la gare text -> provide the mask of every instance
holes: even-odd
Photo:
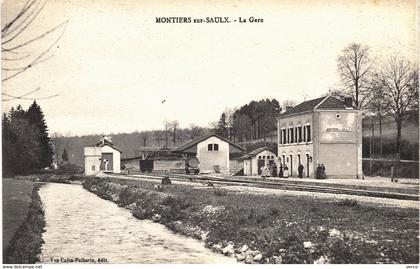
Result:
[[[230,23],[263,23],[265,19],[261,18],[254,17],[250,16],[252,17],[239,17],[235,18],[227,17],[207,17],[203,18],[181,17],[156,17],[156,23],[213,23],[217,24]]]

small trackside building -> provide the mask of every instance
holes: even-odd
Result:
[[[304,166],[304,177],[315,178],[317,166],[321,164],[325,165],[327,178],[362,178],[362,123],[361,110],[352,104],[352,99],[348,96],[344,101],[332,96],[327,96],[303,102],[291,108],[287,108],[285,112],[279,115],[277,119],[278,127],[278,156],[281,163],[288,166],[291,176],[298,176],[298,167],[300,163]]]
[[[230,158],[230,154],[235,153],[241,153],[245,150],[241,146],[237,145],[226,139],[215,134],[209,134],[207,135],[201,136],[186,143],[182,145],[176,147],[172,149],[172,152],[181,153],[186,157],[188,156],[192,156],[196,157],[199,161],[199,165],[200,173],[211,173],[218,172],[228,174],[230,169],[229,164]]]
[[[94,175],[101,171],[104,172],[121,173],[120,166],[121,153],[106,137],[102,137],[100,142],[93,146],[84,148],[85,168],[85,175]]]
[[[251,176],[261,175],[261,169],[265,164],[269,165],[270,164],[274,164],[274,162],[277,166],[277,157],[274,152],[272,152],[269,148],[265,147],[260,147],[249,153],[239,158],[239,160],[243,160],[244,168],[244,175]]]

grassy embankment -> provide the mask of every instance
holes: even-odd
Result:
[[[42,203],[38,194],[39,184],[34,184],[32,180],[2,179],[3,189],[3,263],[23,264],[36,263],[37,257],[41,250],[41,245],[43,241],[41,236],[44,230],[45,224]]]
[[[134,216],[140,219],[149,219],[165,225],[175,232],[200,239],[204,239],[207,247],[227,255],[235,255],[238,261],[268,263],[419,263],[418,223],[419,217],[416,209],[382,207],[362,205],[350,200],[329,200],[303,196],[247,194],[201,185],[168,185],[159,190],[155,188],[153,182],[119,179],[106,179],[90,178],[83,183],[85,188],[103,198],[114,202],[131,210]]]

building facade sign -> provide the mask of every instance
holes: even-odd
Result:
[[[352,130],[351,128],[343,127],[334,127],[330,128],[328,128],[327,127],[326,132],[351,132]]]

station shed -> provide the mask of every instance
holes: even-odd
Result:
[[[243,161],[244,169],[244,175],[253,176],[260,175],[261,173],[261,167],[262,167],[267,164],[267,165],[271,165],[276,163],[277,162],[277,158],[276,154],[267,147],[260,147],[241,157],[238,159]]]
[[[230,169],[230,154],[235,153],[242,153],[245,149],[238,145],[216,134],[207,134],[194,139],[172,149],[172,152],[181,153],[186,158],[193,156],[197,158],[199,162],[200,173],[223,173],[228,174]]]
[[[94,175],[101,171],[104,172],[120,173],[121,171],[120,169],[121,151],[116,148],[111,142],[109,137],[101,137],[101,140],[94,146],[84,148],[85,170],[85,175]]]

